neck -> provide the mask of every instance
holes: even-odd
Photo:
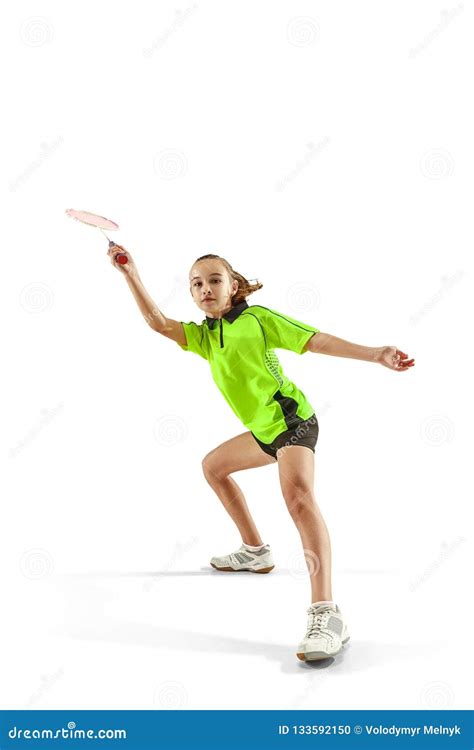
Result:
[[[214,315],[208,314],[207,317],[211,318],[215,318],[218,319],[222,317],[228,312],[232,309],[233,306],[230,302],[226,307],[221,310],[219,310],[217,314]]]

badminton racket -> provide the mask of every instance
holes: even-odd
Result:
[[[109,239],[104,230],[112,231],[119,230],[119,225],[115,222],[100,215],[85,211],[72,209],[67,209],[66,214],[70,217],[85,224],[98,228],[104,235],[108,241],[109,245],[109,250],[117,246],[115,242]],[[126,264],[128,261],[128,257],[120,252],[116,257],[117,262],[122,265]]]

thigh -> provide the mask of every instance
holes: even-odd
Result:
[[[301,498],[313,491],[314,479],[314,454],[312,450],[305,446],[289,446],[278,449],[277,455],[280,485],[285,499]]]
[[[264,452],[258,444],[249,430],[222,443],[206,455],[202,463],[204,471],[218,478],[224,477],[233,472],[245,469],[258,467],[270,464],[277,463],[276,459]]]

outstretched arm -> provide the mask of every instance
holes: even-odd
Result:
[[[399,371],[404,371],[413,366],[415,361],[414,359],[408,359],[408,355],[403,352],[394,346],[370,347],[358,345],[323,332],[320,332],[313,335],[306,345],[305,350],[318,353],[379,363],[391,369]]]
[[[122,246],[115,245],[110,247],[108,253],[112,263],[124,276],[146,323],[155,331],[175,341],[181,345],[186,346],[187,342],[185,334],[181,322],[168,318],[159,310],[143,285],[136,266],[129,252],[125,250]],[[123,254],[127,256],[128,263],[122,265],[118,263],[116,259],[119,254]]]

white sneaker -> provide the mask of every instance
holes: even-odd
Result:
[[[300,643],[297,650],[297,656],[300,660],[309,661],[324,659],[335,656],[339,652],[350,637],[341,611],[337,605],[322,605],[311,605],[308,609],[308,622],[306,635]]]
[[[238,550],[225,556],[219,557],[212,557],[210,562],[211,566],[220,571],[230,572],[247,571],[257,573],[268,573],[274,568],[274,564],[272,554],[269,545],[265,545],[261,550],[253,552],[248,550],[242,545]]]

